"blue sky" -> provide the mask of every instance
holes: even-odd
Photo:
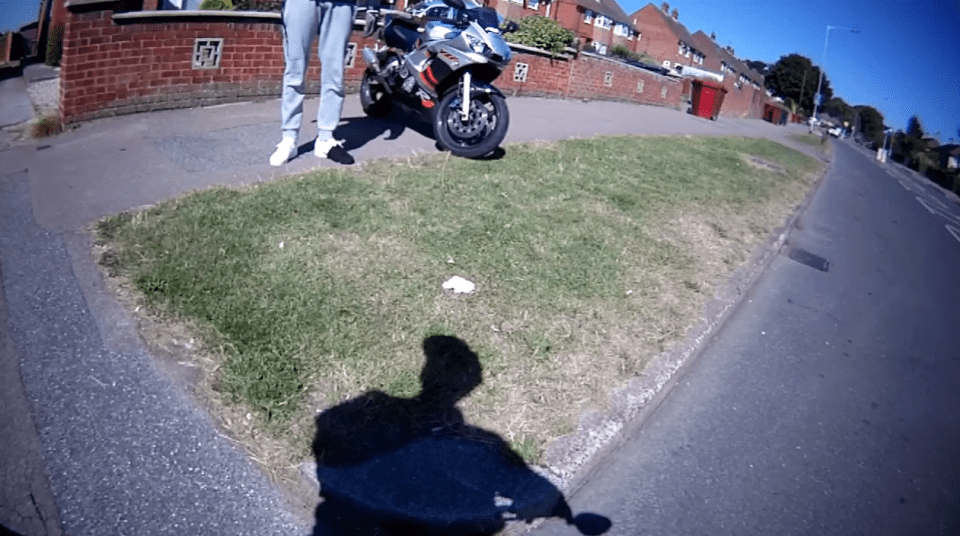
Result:
[[[960,4],[957,0],[908,2],[852,0],[804,0],[793,2],[758,0],[706,1],[674,0],[669,5],[678,9],[680,20],[691,33],[701,30],[708,34],[715,31],[719,45],[731,45],[739,58],[774,62],[783,55],[799,52],[821,66],[826,26],[857,28],[859,33],[836,29],[830,32],[825,71],[836,94],[852,105],[865,104],[876,108],[884,115],[887,126],[904,129],[910,116],[918,115],[926,132],[938,136],[945,144],[951,138],[960,144],[960,19]],[[36,18],[39,0],[0,0],[0,30],[13,29]],[[646,5],[646,0],[618,0],[626,13],[630,14]]]
[[[917,114],[928,135],[939,133],[940,141],[960,143],[960,24],[960,4],[957,0],[908,2],[849,0],[802,0],[798,2],[690,0],[667,1],[679,10],[679,19],[691,33],[702,30],[707,34],[716,32],[718,45],[732,45],[738,58],[774,62],[785,54],[796,53],[809,57],[815,64],[822,65],[835,93],[851,105],[871,105],[882,113],[888,126],[905,130],[909,116]],[[648,4],[643,0],[617,0],[628,15]],[[827,26],[857,28],[859,34],[837,28],[830,31],[826,62],[822,60]]]

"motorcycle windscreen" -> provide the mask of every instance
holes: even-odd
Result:
[[[476,19],[477,22],[483,29],[492,28],[498,29],[500,25],[500,17],[494,9],[487,7],[481,7],[470,10],[472,17]]]

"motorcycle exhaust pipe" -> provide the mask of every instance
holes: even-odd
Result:
[[[368,47],[364,47],[362,51],[362,55],[365,62],[370,69],[372,69],[374,76],[388,95],[391,95],[393,92],[383,77],[376,54],[373,50]]]
[[[364,47],[362,51],[362,55],[364,60],[367,65],[373,69],[378,75],[380,74],[379,63],[373,50],[368,47]]]

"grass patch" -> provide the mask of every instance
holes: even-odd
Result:
[[[830,145],[818,134],[791,134],[787,136],[792,140],[818,149],[825,152],[829,151]]]
[[[31,126],[30,133],[33,138],[43,138],[53,136],[62,132],[62,124],[57,114],[47,114],[36,120]]]
[[[573,429],[582,410],[605,408],[610,393],[641,372],[649,359],[682,337],[697,321],[715,283],[734,270],[804,196],[821,164],[801,154],[766,140],[727,138],[613,137],[512,145],[500,161],[471,161],[440,155],[371,162],[354,169],[327,170],[244,189],[216,188],[191,194],[144,211],[117,215],[97,224],[104,269],[133,287],[148,311],[171,322],[186,322],[203,347],[190,351],[208,366],[205,382],[255,417],[251,435],[280,437],[289,461],[307,455],[314,412],[372,389],[407,398],[420,392],[421,342],[429,335],[452,335],[466,341],[482,362],[485,382],[460,404],[468,422],[497,432],[528,460],[536,460],[546,442]],[[473,295],[454,295],[440,289],[442,281],[457,274],[478,284]]]

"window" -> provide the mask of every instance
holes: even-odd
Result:
[[[527,7],[530,9],[537,10],[539,5],[539,0],[527,0]]]
[[[528,73],[529,65],[526,63],[519,63],[519,62],[515,64],[514,81],[519,82],[526,82]]]
[[[607,17],[603,15],[597,14],[594,21],[594,25],[605,29],[609,29],[612,24],[612,20]]]
[[[682,42],[678,44],[678,55],[683,55],[684,53],[684,45]]]
[[[590,10],[586,10],[584,16],[584,22],[587,23],[592,23],[593,19],[593,12]]]

